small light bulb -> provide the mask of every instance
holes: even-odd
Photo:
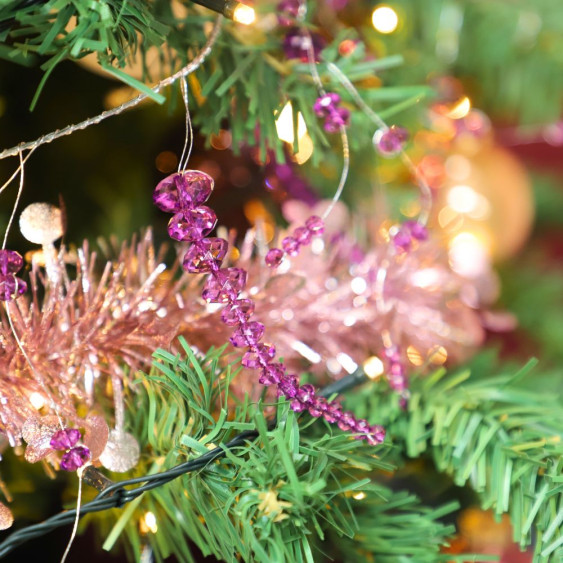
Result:
[[[234,10],[232,18],[235,22],[240,23],[244,25],[250,25],[254,23],[256,18],[255,10],[251,7],[247,5],[239,3]]]
[[[452,107],[446,115],[452,119],[462,119],[468,115],[471,109],[471,100],[466,96],[464,96]]]
[[[394,32],[398,28],[399,19],[395,10],[389,6],[381,5],[375,9],[372,15],[372,21],[374,29],[377,31],[384,34],[389,34]]]
[[[353,498],[357,500],[362,500],[366,498],[366,493],[364,492],[358,492],[353,495]]]
[[[279,139],[290,144],[294,144],[294,131],[293,110],[291,102],[287,102],[279,114],[275,122],[277,134]],[[298,121],[297,126],[297,130],[298,140],[302,139],[307,133],[307,127],[302,114],[298,111],[297,118]]]
[[[157,533],[158,528],[156,519],[155,514],[149,511],[145,513],[144,518],[144,526],[145,524],[147,530],[153,533]]]
[[[363,367],[364,373],[371,379],[376,379],[384,373],[384,365],[380,358],[376,356],[372,356],[364,362]]]
[[[38,392],[34,392],[29,396],[29,400],[31,404],[36,410],[40,410],[44,405],[45,404],[45,400],[43,396],[39,393]]]

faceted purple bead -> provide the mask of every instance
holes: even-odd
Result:
[[[266,385],[277,384],[284,378],[285,372],[285,368],[283,364],[279,363],[269,363],[262,371],[259,379],[259,383]]]
[[[283,395],[288,398],[295,398],[299,387],[299,381],[296,375],[293,374],[283,375],[278,385],[278,396]]]
[[[317,418],[323,415],[323,413],[327,410],[327,406],[326,401],[324,398],[315,397],[313,400],[311,405],[309,405],[308,410],[311,416]]]
[[[356,421],[355,420],[355,424],[351,427],[355,432],[357,432],[364,434],[367,433],[370,429],[369,423],[364,419],[360,419]]]
[[[354,415],[350,412],[344,412],[338,421],[338,425],[341,430],[346,431],[351,429],[355,424],[355,420]]]
[[[260,344],[243,355],[242,363],[246,368],[254,369],[266,365],[270,360],[274,358],[276,350],[274,346],[270,344]]]
[[[222,269],[210,275],[206,283],[202,292],[202,298],[211,303],[225,303],[236,300],[237,296],[245,288],[247,274],[245,270],[231,267],[231,268]]]
[[[324,129],[329,133],[335,133],[339,131],[342,126],[348,126],[350,117],[350,111],[346,108],[340,107],[332,110],[325,118]]]
[[[383,443],[385,436],[385,430],[382,426],[378,425],[374,425],[369,428],[369,432],[366,434],[366,438],[367,442],[371,445],[377,445]]]
[[[53,435],[50,441],[51,447],[56,450],[68,450],[74,446],[77,443],[81,436],[81,434],[79,430],[75,428],[66,428],[58,431]]]
[[[408,252],[412,245],[412,239],[410,234],[406,230],[400,229],[393,237],[393,243],[396,249],[401,252]]]
[[[168,233],[171,238],[180,241],[195,241],[201,239],[212,231],[218,219],[212,209],[206,206],[199,206],[176,214],[172,217],[168,225]]]
[[[296,26],[288,31],[283,42],[283,49],[288,59],[299,59],[303,62],[308,62],[309,58],[309,46],[313,47],[312,48],[314,60],[318,62],[320,58],[320,53],[325,45],[325,40],[317,33],[312,32],[308,35]]]
[[[228,250],[228,244],[226,240],[219,238],[207,238],[193,244],[186,253],[183,260],[183,266],[186,271],[190,273],[206,273],[219,268]]]
[[[327,405],[327,409],[323,412],[323,416],[328,423],[333,423],[340,419],[342,415],[342,406],[336,402],[332,402]]]
[[[298,255],[300,246],[299,242],[294,238],[290,236],[283,239],[282,242],[282,247],[285,252],[290,256],[294,256]]]
[[[214,186],[214,181],[209,175],[203,172],[195,170],[186,170],[179,173],[173,174],[162,180],[156,187],[153,194],[153,200],[156,206],[166,212],[179,212],[202,203],[206,201],[210,196]]]
[[[279,24],[285,27],[288,27],[295,24],[295,19],[298,15],[301,3],[299,0],[283,0],[277,4],[277,15]]]
[[[300,227],[294,230],[293,237],[302,245],[307,245],[311,243],[312,234],[310,230],[306,227]]]
[[[325,117],[331,114],[331,109],[336,109],[336,108],[340,102],[340,96],[335,93],[328,93],[316,99],[313,108],[317,116],[321,117]]]
[[[14,251],[8,250],[0,250],[0,274],[5,275],[18,272],[23,266],[23,259],[20,254]]]
[[[265,259],[265,263],[271,268],[277,268],[281,263],[283,259],[284,254],[282,250],[278,248],[272,248],[267,252]]]
[[[232,345],[236,347],[255,346],[263,336],[265,328],[263,324],[257,321],[253,321],[238,328],[229,339]]]
[[[298,399],[294,398],[290,403],[290,408],[295,412],[300,413],[298,412],[303,412],[307,408],[305,404],[303,403]]]
[[[254,312],[255,307],[254,302],[248,299],[239,299],[224,308],[221,314],[221,318],[224,323],[229,326],[235,326],[241,324],[241,322],[246,321]]]
[[[385,356],[389,359],[391,363],[397,363],[401,361],[401,356],[398,348],[394,345],[390,346],[385,349]]]
[[[296,398],[302,402],[306,405],[312,405],[315,398],[315,388],[310,384],[305,384],[297,390]]]
[[[393,125],[389,129],[377,131],[374,137],[374,141],[379,152],[384,156],[395,156],[401,152],[409,136],[408,131],[404,128]]]
[[[313,215],[307,219],[305,224],[308,230],[314,235],[320,235],[324,233],[324,228],[325,228],[323,220],[319,216]]]
[[[12,274],[5,275],[0,275],[0,301],[9,301],[26,292],[27,288],[26,282]]]
[[[403,225],[404,228],[408,230],[413,238],[419,241],[424,241],[428,239],[428,231],[426,227],[422,224],[417,221],[411,220],[407,220]]]
[[[83,446],[79,446],[73,448],[69,451],[63,455],[60,465],[61,469],[68,471],[74,471],[78,469],[84,465],[89,460],[91,456],[90,451],[87,447]]]

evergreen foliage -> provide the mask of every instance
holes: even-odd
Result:
[[[200,360],[182,340],[185,358],[159,350],[155,355],[154,371],[141,381],[145,389],[132,411],[136,435],[145,437],[146,460],[135,469],[135,475],[159,471],[203,453],[247,429],[258,429],[258,439],[227,453],[226,458],[150,492],[124,509],[103,544],[109,550],[124,530],[137,559],[144,548],[138,525],[147,509],[157,515],[158,533],[145,536],[160,561],[173,553],[183,561],[194,561],[189,542],[195,543],[201,551],[227,561],[300,561],[320,561],[336,551],[347,561],[374,557],[378,562],[455,560],[454,556],[439,553],[455,529],[442,518],[459,507],[455,501],[438,508],[426,507],[409,491],[397,490],[390,475],[408,459],[430,454],[438,470],[453,476],[456,485],[470,484],[480,496],[483,508],[492,508],[497,515],[509,512],[514,526],[514,538],[524,549],[535,538],[535,562],[546,562],[563,553],[561,466],[563,415],[556,397],[532,392],[518,384],[532,366],[532,362],[518,373],[481,377],[466,370],[448,375],[442,370],[414,382],[408,410],[401,409],[396,398],[370,383],[346,399],[352,407],[372,421],[387,424],[389,440],[376,450],[317,420],[308,420],[293,413],[283,399],[273,404],[236,399],[229,395],[229,384],[237,371],[233,365],[220,368],[221,350],[212,350]],[[101,522],[107,533],[110,522],[107,516]],[[477,556],[463,555],[459,559],[465,561]]]

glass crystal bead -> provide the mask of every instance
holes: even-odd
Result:
[[[305,224],[308,230],[314,235],[319,235],[323,234],[325,229],[324,222],[319,216],[313,215],[307,219]]]
[[[27,286],[26,282],[12,274],[0,275],[0,301],[10,301],[27,291]]]
[[[236,347],[255,346],[263,336],[265,328],[263,324],[257,321],[253,321],[240,327],[234,332],[230,338],[232,345]]]
[[[214,181],[209,175],[203,172],[195,170],[187,170],[173,174],[162,180],[156,187],[153,194],[153,203],[163,211],[175,213],[187,209],[192,206],[196,206],[206,201],[211,194],[214,186]]]
[[[171,218],[168,227],[168,234],[172,239],[180,241],[195,241],[201,239],[212,231],[218,219],[212,209],[206,206],[199,206],[176,214]]]
[[[236,300],[237,296],[245,288],[247,274],[245,270],[233,267],[219,270],[213,273],[208,279],[204,287],[202,294],[203,299],[211,303],[225,303]]]
[[[79,430],[75,428],[66,428],[58,431],[53,435],[50,441],[51,447],[56,450],[68,450],[74,446],[77,443],[81,436],[81,434]]]
[[[306,227],[300,227],[294,230],[293,237],[302,245],[309,245],[311,241],[312,237],[311,231]]]
[[[278,248],[272,248],[267,252],[265,259],[265,263],[271,268],[277,268],[281,263],[283,259],[284,254],[282,250]]]
[[[248,299],[239,299],[224,308],[221,314],[221,318],[224,323],[229,326],[234,326],[240,324],[248,319],[254,312],[255,307],[254,302]]]
[[[294,238],[290,236],[283,239],[282,242],[282,248],[288,255],[293,256],[297,256],[299,252],[300,245],[298,241]]]
[[[379,152],[384,156],[394,156],[398,154],[402,151],[409,136],[408,131],[404,128],[393,125],[389,129],[376,131],[374,138],[374,143]]]
[[[226,240],[219,238],[207,238],[193,244],[186,253],[183,260],[183,266],[186,271],[190,273],[206,273],[219,268],[228,250],[228,244]]]
[[[0,250],[0,274],[5,275],[18,272],[23,266],[23,259],[20,254],[14,251],[8,250]]]
[[[91,455],[89,449],[83,446],[78,446],[73,448],[69,451],[64,454],[61,460],[60,466],[62,470],[69,471],[74,471],[78,469],[84,465],[90,459]]]
[[[253,349],[245,353],[242,359],[242,363],[246,368],[255,369],[265,365],[272,359],[274,358],[276,350],[274,346],[270,344],[260,344]]]

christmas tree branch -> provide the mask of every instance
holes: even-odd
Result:
[[[560,474],[563,466],[563,447],[562,442],[563,414],[560,398],[551,393],[541,393],[523,386],[520,381],[530,372],[535,362],[531,362],[516,374],[480,377],[468,370],[450,374],[440,370],[428,378],[416,380],[412,386],[408,410],[404,412],[388,404],[376,394],[369,395],[366,408],[379,412],[392,440],[408,457],[417,458],[427,452],[431,455],[438,470],[450,474],[459,487],[469,483],[480,496],[483,509],[492,509],[497,516],[509,513],[513,527],[513,539],[523,548],[535,543],[535,562],[547,562],[563,553],[563,522],[560,516],[563,499]]]
[[[94,484],[102,489],[95,499],[82,505],[79,516],[112,508],[120,508],[138,498],[144,493],[165,485],[183,475],[206,468],[214,461],[226,456],[232,459],[236,448],[243,447],[260,435],[259,430],[244,430],[233,438],[207,451],[193,459],[177,465],[168,470],[148,475],[144,475],[113,483],[92,466],[85,471],[85,479],[87,483]],[[77,510],[68,510],[52,517],[39,524],[26,527],[11,534],[0,544],[0,557],[5,556],[18,546],[25,542],[49,532],[56,528],[74,522]],[[323,396],[331,396],[341,393],[365,381],[365,376],[360,371],[323,389]],[[194,377],[196,387],[202,384],[196,373],[201,369],[198,361],[184,341],[181,341],[191,362],[190,374]],[[166,371],[172,366],[177,366],[179,359],[160,350],[155,356],[163,360],[173,361],[170,365],[156,364]],[[211,377],[204,393],[211,402],[215,399],[215,394],[210,394],[215,378]],[[211,372],[217,373],[217,355],[210,354],[202,364],[212,358]],[[273,428],[276,424],[275,419],[265,424],[269,428]],[[166,412],[166,405],[162,404],[161,412]],[[214,432],[222,430],[216,426]],[[187,368],[187,364],[183,364],[183,368]],[[134,485],[138,485],[133,488],[127,488]],[[185,385],[180,388],[185,390]],[[208,408],[212,406],[210,401]]]
[[[171,76],[163,80],[147,92],[143,93],[119,106],[103,112],[95,117],[89,118],[77,124],[67,126],[62,129],[44,135],[33,141],[21,143],[12,148],[3,150],[0,154],[0,160],[9,157],[14,156],[21,152],[28,150],[32,150],[40,146],[51,142],[61,137],[69,135],[97,124],[108,118],[116,116],[136,106],[143,101],[150,97],[158,101],[165,100],[161,97],[157,99],[153,97],[164,88],[173,84],[178,80],[189,75],[200,67],[210,53],[219,35],[223,18],[219,15],[206,43],[192,61]]]

